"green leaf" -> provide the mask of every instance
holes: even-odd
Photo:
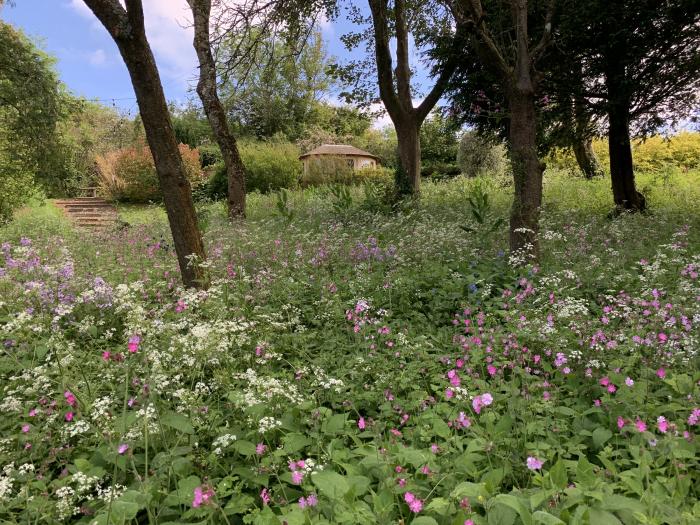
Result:
[[[330,471],[321,471],[311,475],[311,478],[314,484],[318,487],[319,491],[325,494],[330,499],[340,499],[350,490],[350,486],[345,478],[336,472]]]
[[[590,508],[589,513],[590,523],[597,525],[622,525],[622,522],[613,514],[604,510],[597,508]]]
[[[484,483],[477,484],[470,482],[462,482],[454,488],[450,495],[451,498],[456,499],[468,498],[471,499],[478,499],[480,495],[482,499],[488,497]]]
[[[431,500],[429,504],[425,508],[425,510],[434,512],[439,515],[443,516],[446,515],[450,505],[450,503],[446,498],[438,497]]]
[[[185,415],[174,412],[166,412],[161,418],[161,423],[165,426],[175,429],[182,433],[189,434],[194,434],[194,429],[189,419]]]
[[[342,432],[345,426],[347,415],[345,414],[335,414],[328,419],[329,420],[324,421],[322,428],[323,432],[329,434],[337,434]]]
[[[595,448],[599,449],[613,436],[612,432],[606,428],[598,427],[593,431],[592,436],[593,441]]]
[[[419,516],[411,521],[411,525],[438,525],[438,523],[434,518],[427,516]]]
[[[311,444],[311,440],[299,433],[291,433],[286,435],[283,439],[284,447],[285,452],[290,453],[294,453],[299,451],[310,444]]]
[[[536,511],[532,516],[533,520],[535,524],[552,525],[565,525],[565,522],[558,518],[546,512],[542,511]]]
[[[239,440],[234,443],[233,448],[239,453],[244,456],[251,456],[255,455],[256,451],[256,445],[249,441],[245,440]]]
[[[524,501],[512,495],[499,494],[495,499],[496,502],[507,506],[516,511],[520,517],[524,525],[532,525],[532,516]]]
[[[634,512],[639,512],[644,513],[647,509],[644,504],[637,500],[619,495],[611,494],[604,497],[601,504],[601,509],[609,511],[613,511],[628,510]]]
[[[517,516],[517,512],[505,505],[498,503],[489,508],[487,516],[489,525],[514,525]]]
[[[565,489],[568,484],[568,479],[567,470],[564,461],[560,458],[555,464],[549,471],[549,475],[552,485],[560,489]]]
[[[579,460],[576,467],[576,483],[586,486],[591,486],[595,483],[596,477],[593,471],[593,466],[584,455]]]

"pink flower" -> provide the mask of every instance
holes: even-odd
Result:
[[[482,407],[491,405],[493,402],[493,398],[490,393],[487,393],[477,396],[472,400],[472,404],[473,408],[477,414],[480,414]]]
[[[140,336],[138,335],[133,335],[129,338],[128,345],[128,349],[130,353],[135,353],[138,351],[141,340]]]
[[[366,423],[364,417],[360,417],[360,418],[357,423],[358,427],[360,430],[364,430],[366,427]]]
[[[308,495],[306,500],[309,507],[314,507],[318,504],[318,500],[316,495],[313,493]]]
[[[294,471],[292,474],[292,482],[297,485],[301,484],[303,480],[304,476],[304,472],[302,471]]]
[[[606,376],[602,378],[601,378],[599,382],[601,386],[607,387],[610,382],[609,378]]]
[[[108,351],[103,351],[102,354],[102,359],[107,362],[108,361],[109,361],[111,357],[111,353]]]
[[[611,384],[608,385],[607,390],[610,393],[615,393],[617,389],[615,385],[611,383]]]
[[[457,422],[459,423],[461,427],[466,428],[470,427],[471,426],[471,422],[469,418],[467,417],[466,416],[464,412],[460,412],[459,415]]]
[[[430,448],[431,448],[431,452],[435,454],[439,453],[440,449],[440,448],[437,444],[433,443]]]
[[[497,372],[497,368],[496,367],[492,365],[488,365],[487,368],[487,370],[490,376],[494,376]]]
[[[76,403],[76,398],[74,394],[68,390],[64,392],[64,397],[66,401],[66,403],[70,406],[74,406]]]
[[[662,367],[657,370],[656,374],[659,378],[664,379],[666,375],[666,372],[664,368]]]
[[[201,486],[194,489],[194,495],[192,503],[192,507],[197,508],[206,503],[214,496],[213,488],[212,490],[209,486],[205,491]]]
[[[469,519],[468,519],[464,521],[464,525],[474,525],[474,524],[473,520]]]
[[[625,419],[620,416],[618,416],[617,421],[617,425],[618,429],[622,429],[625,425]]]
[[[629,387],[632,387],[634,384],[634,380],[633,380],[629,377],[628,376],[625,380],[625,384]]]
[[[407,491],[404,495],[404,499],[409,506],[409,509],[414,513],[418,513],[422,510],[423,506],[423,502],[412,493]]]
[[[122,455],[127,451],[129,447],[128,444],[124,444],[124,443],[119,445],[117,450],[120,455]]]
[[[260,456],[264,454],[266,450],[266,445],[262,443],[258,443],[256,446],[256,454]]]
[[[269,492],[267,488],[263,488],[260,493],[260,496],[263,503],[263,505],[267,506],[271,500],[270,492]]]
[[[693,426],[697,425],[700,420],[700,408],[694,408],[688,418],[687,422],[689,426]]]
[[[445,395],[446,399],[451,399],[454,395],[453,391],[449,388],[445,390]]]
[[[402,434],[398,429],[394,428],[390,429],[390,431],[393,435],[397,437],[401,437],[402,435]]]
[[[647,430],[647,427],[645,422],[638,418],[635,422],[635,426],[639,433],[643,432]]]
[[[69,422],[73,420],[74,416],[74,413],[70,411],[65,414],[65,420]]]
[[[669,424],[668,423],[664,416],[659,416],[657,419],[657,426],[659,431],[663,434],[667,433]]]
[[[30,425],[29,424],[26,424],[22,425],[21,429],[23,433],[28,433],[30,429]]]
[[[527,468],[534,471],[539,470],[543,467],[544,461],[532,456],[528,456],[526,463]]]
[[[36,408],[32,408],[28,413],[29,417],[35,417],[37,413],[37,409]]]

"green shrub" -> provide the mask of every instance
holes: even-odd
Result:
[[[97,170],[99,177],[101,191],[108,199],[129,202],[145,202],[161,200],[161,195],[158,179],[152,155],[148,147],[119,149],[96,157]],[[179,149],[184,163],[186,174],[193,188],[199,187],[203,180],[198,151],[180,143]]]
[[[271,141],[269,142],[243,142],[239,144],[239,150],[246,169],[246,192],[257,191],[263,193],[273,192],[282,189],[292,189],[297,187],[303,166],[299,160],[299,150],[293,143],[281,141]],[[227,174],[223,162],[218,162],[208,183],[209,195],[213,198],[224,198],[227,194]]]
[[[506,173],[508,166],[507,152],[505,146],[495,138],[490,137],[486,137],[475,132],[467,132],[462,136],[459,146],[457,162],[463,174],[469,177],[475,177],[488,175],[501,176]]]
[[[220,149],[218,145],[214,143],[209,143],[199,146],[198,148],[200,159],[200,165],[202,168],[206,168],[210,166],[213,166],[219,162],[223,162],[223,157]]]
[[[0,151],[0,224],[8,222],[12,217],[15,210],[28,202],[31,197],[37,193],[37,190],[32,173],[24,169],[19,161],[13,160],[3,156]]]

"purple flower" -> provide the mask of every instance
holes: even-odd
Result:
[[[544,460],[541,460],[536,457],[532,456],[528,456],[526,463],[527,468],[534,471],[536,470],[540,470],[544,464]]]

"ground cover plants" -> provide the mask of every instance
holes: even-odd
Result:
[[[609,218],[609,182],[575,180],[554,172],[546,174],[541,265],[518,267],[506,251],[506,231],[495,221],[506,216],[511,189],[495,180],[458,180],[425,184],[423,199],[389,215],[373,209],[359,187],[339,194],[320,187],[286,193],[282,214],[275,195],[250,195],[248,221],[229,225],[222,204],[202,205],[211,285],[207,292],[180,289],[171,242],[161,208],[123,207],[119,230],[90,237],[76,231],[48,204],[27,210],[0,231],[0,384],[1,388],[0,519],[3,523],[165,523],[498,525],[565,524],[691,524],[700,521],[699,476],[700,373],[698,366],[700,302],[700,174],[694,171],[673,178],[651,175],[639,177],[652,212]],[[488,210],[469,208],[486,192]]]

